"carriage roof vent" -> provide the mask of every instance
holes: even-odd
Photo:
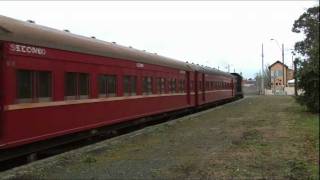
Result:
[[[116,42],[112,42],[112,44],[116,44]]]
[[[70,31],[67,29],[62,30],[69,33]]]
[[[31,20],[27,20],[27,22],[35,24],[35,21]]]
[[[132,48],[132,46],[129,46],[129,48]]]
[[[92,39],[96,39],[96,37],[95,36],[91,36]]]

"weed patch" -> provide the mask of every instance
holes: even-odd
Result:
[[[93,163],[97,162],[97,159],[91,156],[87,156],[81,160],[83,161],[81,162],[86,163]]]
[[[287,163],[288,169],[289,167],[287,174],[286,173],[287,178],[292,179],[311,179],[311,173],[309,169],[308,168],[307,164],[303,161],[296,159],[292,160],[289,160]]]

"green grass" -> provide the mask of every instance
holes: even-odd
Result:
[[[298,138],[299,136],[299,140],[303,142],[303,146],[301,149],[301,153],[303,153],[307,155],[308,156],[302,156],[305,158],[299,158],[302,159],[298,167],[302,167],[302,162],[304,162],[303,167],[307,169],[311,174],[311,178],[314,179],[319,179],[319,115],[306,112],[304,108],[300,107],[300,117],[295,121],[294,126],[292,129],[292,133],[294,133]]]
[[[292,97],[258,97],[259,101],[254,102],[249,102],[250,106],[244,106],[251,115],[238,122],[234,122],[234,127],[241,127],[239,128],[229,129],[229,133],[239,134],[238,137],[234,137],[232,141],[232,146],[214,157],[211,163],[212,169],[205,171],[211,171],[218,170],[222,172],[219,174],[226,178],[241,178],[292,179],[319,179],[319,115],[307,112],[304,107],[297,104]],[[207,174],[204,178],[213,177]]]

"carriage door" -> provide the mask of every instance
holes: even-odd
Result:
[[[232,93],[232,97],[234,97],[235,96],[234,91],[235,90],[234,87],[235,89],[234,82],[234,78],[232,78],[231,81],[231,85]]]
[[[187,96],[187,103],[190,104],[191,103],[190,100],[191,102],[190,95],[190,90],[191,92],[190,85],[190,73],[188,70],[186,73],[186,87],[183,88],[186,88]]]
[[[205,94],[206,83],[205,78],[205,73],[202,73],[202,99],[204,103],[205,101],[206,92]]]
[[[3,95],[3,61],[4,63],[3,58],[3,50],[4,52],[3,45],[3,44],[0,40],[0,145],[1,143],[1,137],[3,132],[2,131],[3,116],[4,107],[3,98],[4,100]]]
[[[194,74],[194,89],[195,97],[194,95],[195,99],[195,106],[198,106],[198,93],[199,91],[198,86],[199,82],[198,77],[198,71],[195,71]]]

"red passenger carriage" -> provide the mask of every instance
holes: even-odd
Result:
[[[20,21],[0,16],[0,74],[0,96],[1,109],[0,124],[0,149],[6,149],[63,135],[96,128],[161,113],[196,107],[210,103],[235,97],[235,78],[229,74],[209,68],[186,63],[154,54],[119,45],[77,35],[37,25],[33,23]]]

